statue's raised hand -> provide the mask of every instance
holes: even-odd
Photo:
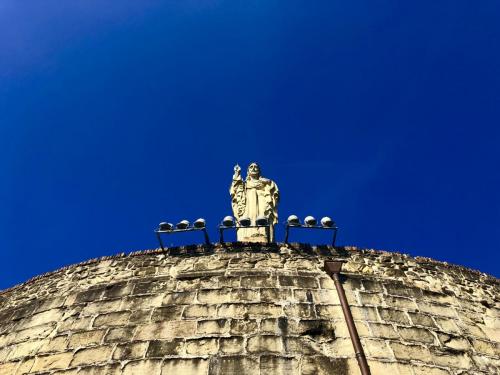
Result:
[[[237,163],[234,168],[234,172],[233,179],[237,179],[241,178],[241,168]]]

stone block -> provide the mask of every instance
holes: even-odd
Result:
[[[147,348],[149,353],[148,342],[131,342],[133,343],[122,344],[117,346],[114,351],[112,357],[115,360],[126,360],[142,358],[146,352]]]
[[[194,339],[186,340],[186,353],[190,355],[200,356],[211,355],[218,353],[218,342],[216,338],[203,338],[201,339]]]
[[[220,304],[224,303],[231,302],[230,290],[220,289],[209,289],[207,290],[199,290],[197,295],[197,299],[199,303],[206,304]]]
[[[358,297],[359,295],[359,303],[362,305],[380,306],[382,303],[382,298],[380,294],[371,293],[359,292]]]
[[[58,296],[60,297],[55,297],[49,298],[39,301],[38,305],[35,312],[38,313],[53,309],[56,309],[63,306],[66,299],[66,297],[64,296]]]
[[[415,297],[419,298],[422,297],[422,293],[421,289],[413,287],[407,286],[399,282],[391,281],[386,281],[384,284],[387,294],[396,296],[407,297]]]
[[[244,338],[242,337],[235,336],[227,338],[222,338],[219,340],[219,344],[220,352],[226,354],[239,354],[243,352],[244,350]]]
[[[434,317],[434,319],[441,330],[445,332],[451,333],[460,334],[461,332],[454,320],[446,318]]]
[[[192,304],[196,295],[196,291],[186,291],[182,292],[175,292],[167,293],[164,298],[162,302],[162,305],[173,305]]]
[[[428,347],[417,345],[407,345],[397,342],[391,342],[390,345],[396,358],[400,360],[416,360],[424,362],[432,363],[430,357],[430,353]]]
[[[181,305],[177,306],[173,305],[161,307],[154,309],[151,316],[151,320],[154,322],[163,321],[176,320],[180,319],[184,308],[185,307]],[[197,306],[196,304],[191,306]]]
[[[315,277],[305,276],[279,276],[279,283],[281,287],[290,287],[305,288],[318,289],[318,282]]]
[[[351,373],[349,367],[347,358],[331,358],[324,356],[305,356],[302,358],[301,369],[301,375],[329,375],[333,374],[338,375],[350,375]]]
[[[283,350],[283,344],[281,336],[254,336],[249,338],[248,337],[247,351],[251,353],[281,353]]]
[[[13,362],[1,363],[0,366],[0,374],[15,374],[16,372],[16,370],[20,363],[16,361],[17,362]]]
[[[222,318],[230,318],[237,319],[242,318],[247,316],[247,305],[245,304],[240,303],[238,304],[223,304],[218,307],[217,316],[217,317]]]
[[[99,300],[104,293],[104,288],[94,288],[79,293],[77,294],[75,299],[75,303],[79,303],[92,302]]]
[[[293,294],[293,300],[294,302],[303,303],[312,303],[314,302],[313,297],[313,291],[310,289],[294,289],[292,290]],[[316,292],[322,291],[320,290],[316,290]]]
[[[86,367],[82,367],[77,373],[77,370],[68,370],[68,374],[62,371],[60,375],[72,375],[76,374],[81,375],[121,375],[121,367],[120,362],[116,364],[102,365],[90,365]],[[70,371],[76,371],[73,373]],[[54,374],[59,374],[58,372]]]
[[[436,328],[436,325],[433,319],[430,315],[427,315],[419,313],[408,312],[408,314],[410,318],[413,325],[435,328]]]
[[[162,365],[162,374],[195,375],[208,375],[209,361],[210,360],[201,358],[190,358],[188,359],[165,359]]]
[[[410,324],[410,322],[407,314],[403,311],[383,308],[378,308],[378,309],[382,322],[394,322],[399,324],[408,325]]]
[[[374,280],[362,280],[361,282],[363,286],[364,290],[371,292],[375,292],[379,293],[384,291],[383,286],[383,284],[378,281]]]
[[[149,295],[135,296],[131,296],[124,298],[121,307],[122,310],[132,310],[130,311],[150,309],[156,307],[160,307],[163,299],[163,294],[157,295]]]
[[[340,305],[316,305],[317,316],[318,318],[327,319],[342,319],[343,317],[343,313]]]
[[[126,311],[122,311],[120,312],[114,312],[105,314],[101,314],[96,317],[92,325],[97,328],[102,327],[106,327],[119,326],[126,325],[132,312]]]
[[[107,285],[105,289],[104,288],[104,293],[102,297],[104,299],[113,299],[123,297],[131,294],[134,286],[133,284],[129,284],[125,281],[121,281],[123,282],[119,282]]]
[[[37,341],[32,341],[22,342],[15,345],[11,349],[7,359],[10,361],[18,360],[27,356],[32,356],[39,351],[41,346],[48,342],[39,340]]]
[[[74,355],[73,359],[71,362],[71,366],[80,366],[84,365],[95,364],[109,360],[114,347],[108,346],[101,346],[99,347],[85,348],[77,351]]]
[[[385,296],[384,299],[384,305],[389,308],[393,308],[410,311],[414,311],[417,310],[417,305],[414,300],[405,297]]]
[[[223,335],[229,332],[230,325],[228,320],[224,319],[219,319],[215,320],[203,320],[197,322],[197,335]]]
[[[34,364],[35,360],[35,358],[33,357],[29,357],[20,361],[19,367],[18,367],[16,371],[16,375],[19,374],[29,374]]]
[[[417,303],[419,311],[432,315],[440,316],[444,317],[453,318],[457,318],[457,313],[454,307],[453,306],[449,306],[433,304],[427,303],[419,302]]]
[[[40,326],[36,326],[31,328],[13,332],[0,338],[0,347],[6,345],[24,341],[38,339],[46,338],[50,333],[54,332],[55,327],[55,323],[51,323]]]
[[[437,333],[439,341],[443,347],[458,351],[465,351],[470,349],[470,346],[469,341],[462,337],[458,336],[453,336],[449,334],[441,333]]]
[[[217,305],[190,305],[185,307],[182,315],[184,319],[192,319],[209,318],[213,318],[217,316]]]
[[[391,351],[386,342],[382,340],[364,339],[362,343],[367,356],[374,358],[382,358],[391,360],[395,359]]]
[[[192,279],[178,280],[176,286],[175,291],[179,292],[194,291],[198,290],[200,287],[201,282],[199,278],[194,278],[196,279]]]
[[[413,368],[414,375],[451,375],[449,374],[451,373],[446,370],[435,367],[421,366],[413,366],[412,370]]]
[[[125,364],[122,371],[122,375],[137,375],[141,374],[148,375],[161,375],[161,370],[162,360],[150,359],[144,360],[132,361]],[[167,375],[174,372],[166,372]],[[180,375],[181,373],[177,373]]]
[[[412,368],[410,365],[401,364],[397,363],[379,362],[379,361],[368,360],[368,364],[370,368],[372,374],[403,375],[413,375]]]
[[[2,347],[4,348],[0,348],[0,363],[1,363],[6,361],[8,356],[13,349],[14,351],[14,347]]]
[[[129,319],[129,324],[132,325],[149,323],[151,321],[152,309],[149,309],[145,310],[136,310],[132,311],[130,316]]]
[[[112,328],[108,330],[106,336],[104,337],[104,341],[105,343],[116,342],[126,342],[131,340],[134,334],[135,328],[136,327],[120,327],[118,328]]]
[[[57,333],[66,333],[70,331],[74,332],[75,331],[85,330],[90,328],[92,323],[93,319],[92,317],[76,317],[72,316],[60,322],[57,327]]]
[[[292,296],[292,290],[290,289],[265,288],[260,290],[260,300],[263,302],[271,302],[273,303],[279,301],[287,301],[291,300]]]
[[[182,355],[185,351],[184,339],[174,339],[170,341],[165,341],[155,340],[150,342],[147,350],[146,357],[159,357],[161,358],[167,356]]]
[[[63,369],[68,368],[73,358],[73,352],[65,352],[63,353],[53,354],[41,356],[37,356],[34,364],[31,370],[33,372],[39,372],[58,369]]]
[[[260,370],[261,374],[291,375],[299,375],[299,362],[297,359],[293,358],[280,357],[276,356],[265,355],[260,357]]]
[[[96,330],[80,332],[75,333],[70,336],[68,347],[73,348],[85,347],[100,344],[106,332],[107,331],[103,329],[99,329],[101,330]]]
[[[82,311],[82,316],[87,316],[107,313],[116,312],[119,308],[122,302],[121,298],[114,300],[106,300],[94,302],[91,302],[86,305]]]
[[[34,314],[30,317],[23,320],[20,323],[17,327],[17,329],[27,329],[31,327],[43,325],[48,323],[60,321],[63,316],[63,311],[58,309],[51,309],[53,310],[48,310],[40,313]]]
[[[468,355],[463,353],[454,353],[452,354],[440,351],[436,349],[431,351],[431,357],[429,362],[431,362],[438,366],[445,367],[455,367],[465,369],[470,369],[472,365],[472,362]]]
[[[476,352],[492,356],[500,356],[500,347],[499,343],[490,342],[485,340],[473,339],[472,341],[472,345],[474,348]]]
[[[235,288],[239,288],[241,285],[240,276],[231,276],[227,275],[229,276],[222,276],[218,277],[218,283],[219,287],[224,288],[224,287]]]
[[[294,304],[285,306],[284,310],[286,316],[307,319],[312,319],[316,317],[315,306],[311,304],[299,303],[298,304]]]
[[[196,329],[196,321],[192,320],[187,321],[169,321],[156,323],[152,323],[141,326],[138,327],[135,335],[135,340],[156,340],[169,339],[179,337],[187,337],[194,336]]]
[[[500,330],[498,329],[490,328],[485,326],[481,326],[480,324],[479,328],[484,332],[485,336],[485,338],[491,340],[491,341],[500,342]]]
[[[214,365],[214,374],[221,375],[260,375],[259,360],[248,356],[225,356],[217,359]],[[212,374],[212,371],[209,373]]]
[[[398,339],[399,337],[395,330],[393,326],[389,324],[373,323],[369,323],[369,326],[372,332],[374,337],[384,338],[389,339]]]
[[[279,305],[273,304],[260,303],[256,304],[248,304],[247,307],[248,315],[251,317],[278,317],[283,316],[283,307]]]
[[[279,288],[276,276],[244,276],[241,280],[241,286],[244,288]]]
[[[279,325],[280,325],[279,320],[276,318],[273,318],[269,319],[262,319],[260,323],[260,326],[259,333],[263,334],[274,335],[278,335],[282,334],[286,335],[288,327],[287,326],[287,318],[280,318],[278,319],[282,319],[281,324],[284,325],[284,330],[281,329]]]
[[[256,320],[247,320],[249,319],[242,320],[232,319],[230,325],[230,334],[233,335],[238,335],[255,334],[259,332],[258,328],[258,324]]]
[[[290,355],[296,355],[311,354],[309,355],[318,354],[326,354],[323,351],[322,344],[316,341],[311,338],[306,336],[307,337],[286,337],[283,339],[284,343],[284,350],[285,354]],[[329,346],[333,345],[332,343],[328,343]]]
[[[433,344],[435,340],[434,336],[429,330],[421,328],[411,327],[413,328],[403,327],[398,327],[398,332],[404,341],[412,341],[427,344]]]
[[[369,321],[375,321],[375,322],[379,321],[379,318],[377,314],[377,309],[373,307],[369,307],[365,306],[361,307],[355,306],[350,306],[350,309],[354,320]]]
[[[176,286],[176,280],[172,279],[166,279],[162,278],[160,279],[155,279],[148,281],[135,283],[133,290],[132,295],[136,295],[153,294],[174,290]]]
[[[327,290],[331,290],[335,291],[335,285],[333,281],[330,277],[320,277],[319,280],[320,288],[323,289]]]
[[[252,289],[233,289],[230,293],[229,300],[224,302],[232,301],[230,302],[259,302],[260,298],[260,295],[258,290]]]

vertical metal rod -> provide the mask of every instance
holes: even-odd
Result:
[[[161,237],[160,233],[156,232],[157,238],[160,244],[162,250],[165,251],[163,243],[161,239]]]
[[[270,232],[270,224],[265,227],[267,242],[268,244],[271,243]]]
[[[223,228],[219,228],[219,234],[220,234],[219,238],[219,242],[222,244],[224,242],[223,233]]]
[[[332,246],[335,247],[335,245],[337,234],[337,230],[339,229],[335,228],[334,231],[333,237]]]
[[[203,230],[205,242],[206,245],[210,245],[210,242],[208,234],[206,228],[201,229]]]
[[[371,375],[370,369],[367,362],[359,337],[348,302],[339,276],[342,265],[342,262],[326,261],[325,264],[325,270],[333,280],[340,300],[343,312],[354,349],[357,361],[362,375]]]
[[[286,228],[286,232],[284,242],[285,243],[287,244],[288,243],[289,231],[289,226],[287,223]]]

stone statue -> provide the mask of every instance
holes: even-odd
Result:
[[[251,221],[251,225],[255,225],[256,219],[260,217],[266,217],[271,225],[270,230],[270,238],[273,243],[274,239],[274,226],[278,220],[277,207],[279,200],[279,191],[277,186],[272,180],[262,177],[260,173],[260,166],[256,163],[252,163],[248,166],[246,179],[244,182],[241,175],[241,169],[239,165],[234,166],[234,173],[230,190],[231,199],[233,214],[238,221],[243,218],[249,218]],[[265,228],[239,228],[237,234],[238,241],[263,242],[267,241]]]

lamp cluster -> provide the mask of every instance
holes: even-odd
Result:
[[[336,226],[334,221],[329,217],[326,216],[322,218],[320,222],[322,227],[327,228],[332,228]],[[290,215],[287,220],[287,225],[290,226],[299,226],[303,225],[300,222],[299,218],[295,215]],[[312,216],[306,216],[304,220],[304,222],[303,226],[308,227],[318,226],[317,225],[317,220]]]
[[[323,217],[320,221],[320,225],[317,224],[317,220],[312,216],[306,216],[302,224],[297,215],[290,215],[285,224],[285,229],[286,233],[284,242],[288,244],[289,233],[290,229],[295,228],[332,230],[333,234],[332,245],[335,246],[335,244],[338,228],[333,220],[329,217]],[[188,220],[182,220],[175,224],[167,222],[161,222],[155,232],[161,247],[164,251],[164,246],[161,238],[161,234],[168,234],[192,231],[203,231],[205,239],[205,243],[209,246],[210,242],[206,228],[206,220],[200,217],[191,224]],[[224,242],[223,234],[225,230],[232,229],[236,230],[240,228],[265,228],[268,242],[270,242],[270,224],[268,218],[263,216],[259,217],[252,223],[251,219],[247,217],[243,217],[238,220],[231,216],[225,216],[219,226],[220,242]]]
[[[183,232],[196,231],[203,231],[204,235],[205,243],[209,246],[210,242],[206,228],[206,222],[204,218],[200,218],[195,220],[191,226],[190,222],[187,220],[180,220],[174,227],[174,224],[167,222],[161,222],[158,227],[155,231],[158,240],[162,249],[165,250],[161,237],[161,234],[167,234]]]
[[[226,216],[222,221],[221,226],[226,228],[239,227],[260,227],[267,226],[269,225],[268,218],[267,218],[263,216],[259,217],[256,219],[254,224],[252,225],[251,219],[247,217],[240,218],[239,220],[235,220],[234,217],[230,216]]]
[[[325,216],[320,221],[321,225],[318,225],[315,217],[311,216],[306,216],[302,225],[299,218],[295,215],[290,215],[287,220],[285,227],[286,234],[285,235],[285,243],[288,243],[289,233],[289,229],[293,228],[316,229],[333,230],[332,246],[335,246],[338,228],[333,220],[329,217]]]

